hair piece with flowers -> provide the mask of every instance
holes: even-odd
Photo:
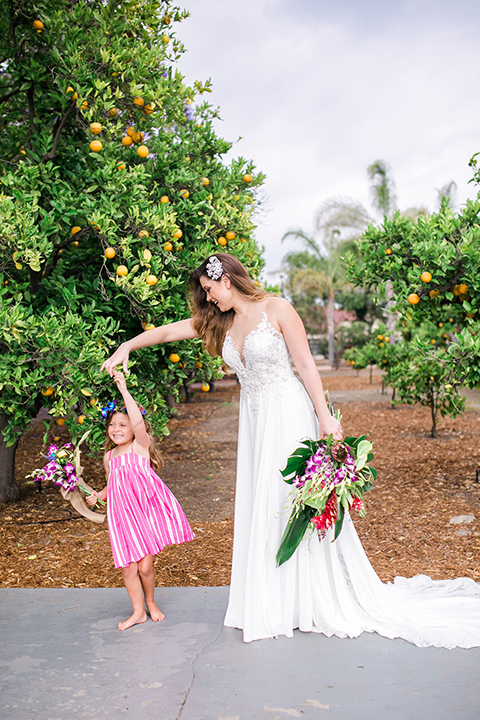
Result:
[[[112,400],[103,407],[101,409],[101,415],[104,420],[111,414],[118,412],[122,413],[126,413],[126,409],[125,405],[119,407],[116,400]],[[141,405],[137,403],[137,406],[143,416],[146,416],[146,411]]]
[[[215,256],[211,256],[206,266],[206,272],[208,277],[213,280],[218,280],[222,277],[223,273],[223,267],[222,263],[219,258]]]

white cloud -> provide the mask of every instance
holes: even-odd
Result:
[[[442,0],[407,0],[403,2],[341,0],[334,3],[309,0],[243,0],[239,4],[218,0],[188,0],[183,4],[192,14],[176,31],[188,50],[180,65],[188,80],[212,78],[214,91],[208,101],[219,106],[222,119],[216,129],[230,141],[242,136],[232,153],[251,159],[267,176],[265,191],[268,201],[259,221],[257,240],[266,247],[267,270],[275,270],[288,246],[280,244],[281,235],[293,226],[311,230],[315,209],[331,196],[350,196],[370,206],[366,168],[374,160],[383,159],[391,166],[396,183],[399,206],[425,205],[433,210],[437,188],[455,179],[460,203],[475,195],[475,187],[467,184],[471,175],[467,160],[480,148],[478,128],[480,97],[477,91],[477,69],[480,64],[480,46],[476,38],[480,9],[468,0],[458,0],[454,8]]]

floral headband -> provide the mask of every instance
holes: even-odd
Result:
[[[104,420],[111,414],[118,412],[126,413],[126,409],[125,405],[118,407],[116,399],[108,403],[103,407],[101,409],[101,415]],[[146,410],[142,406],[137,403],[137,405],[143,417],[146,415]]]
[[[217,256],[211,256],[208,261],[206,265],[206,273],[209,278],[213,280],[219,280],[224,273],[222,263]]]

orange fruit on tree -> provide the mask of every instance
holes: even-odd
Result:
[[[431,299],[435,299],[440,293],[439,290],[432,290],[429,292],[429,296]]]
[[[41,31],[44,27],[44,26],[43,22],[37,19],[33,21],[33,26],[37,31],[37,32]]]
[[[73,93],[74,93],[74,88],[70,86],[66,88],[66,94]]]
[[[116,167],[120,170],[124,170],[126,169],[126,165],[125,162],[121,161],[118,161]]]
[[[79,226],[74,226],[71,231],[71,235],[74,235],[82,230],[81,229]]]
[[[77,420],[77,421],[79,424],[83,424],[86,418],[86,416],[84,415],[80,415]]]
[[[460,292],[459,287],[461,286],[457,285],[454,285],[453,289],[453,293],[455,296],[459,296]]]
[[[182,189],[181,191],[180,189],[180,194],[184,199],[188,199],[188,198],[190,194],[188,190],[186,189]]]
[[[144,106],[143,110],[145,113],[149,115],[153,113],[154,111],[153,107],[150,105],[148,104]]]
[[[384,336],[380,334],[378,336],[377,334],[377,339],[379,340],[383,340],[384,338]]]
[[[128,147],[132,145],[133,143],[133,141],[131,137],[127,135],[122,138],[122,144],[126,147]]]
[[[90,144],[90,148],[92,152],[99,152],[101,151],[103,147],[102,143],[98,140],[93,140]]]
[[[116,108],[111,108],[108,112],[110,117],[114,117],[117,116],[118,112]]]
[[[217,242],[223,247],[225,247],[227,244],[227,239],[224,237],[222,236],[218,238]]]
[[[226,234],[226,239],[229,240],[233,240],[235,237],[235,232],[231,231],[228,231]]]
[[[160,198],[160,202],[163,204],[165,204],[169,203],[169,197],[165,195]]]
[[[170,353],[169,359],[172,363],[176,363],[180,361],[180,356],[176,353],[172,353],[171,355]]]
[[[116,253],[114,248],[112,247],[107,247],[104,253],[106,258],[108,259],[112,259],[115,257]]]
[[[158,282],[158,278],[155,275],[151,274],[147,276],[146,281],[147,284],[153,286]]]
[[[146,331],[151,330],[155,328],[155,325],[151,323],[148,323],[144,325],[144,330]]]
[[[123,265],[119,265],[116,270],[117,275],[121,277],[123,277],[127,275],[128,273],[128,269],[127,267]]]
[[[61,426],[65,424],[67,418],[61,417],[56,420],[57,425]]]
[[[206,177],[202,177],[202,183],[204,186],[208,186],[209,182],[210,182],[208,178]]]
[[[144,99],[141,97],[136,97],[133,99],[133,103],[138,107],[142,107],[145,103]]]
[[[54,389],[50,386],[49,386],[41,390],[43,396],[49,396],[53,394],[54,393]]]
[[[425,283],[427,283],[431,281],[432,280],[432,276],[430,272],[428,271],[423,271],[421,275],[421,280]]]
[[[243,179],[245,183],[250,183],[252,179],[250,174],[248,173],[244,175]]]
[[[166,251],[168,252],[172,251],[173,247],[172,243],[170,241],[166,241],[163,246]]]
[[[167,34],[163,34],[162,37],[162,41],[166,44],[168,44],[170,41],[170,39],[168,35]]]
[[[135,128],[132,126],[131,126],[126,130],[126,134],[131,137],[133,136],[135,132]]]
[[[388,249],[385,249],[385,254],[388,255],[392,254],[392,250],[390,248],[386,248]]]
[[[144,133],[139,131],[136,131],[132,136],[132,140],[136,143],[143,141],[144,135]]]
[[[102,130],[102,126],[100,123],[96,122],[95,122],[90,125],[90,131],[94,134],[100,134]]]
[[[177,239],[179,239],[181,238],[183,234],[181,230],[179,229],[177,229],[173,234],[172,236]]]
[[[72,244],[76,247],[80,244],[79,243],[78,241],[74,241]]]
[[[204,382],[201,387],[202,391],[207,392],[210,390],[210,385],[206,382]]]
[[[468,285],[467,285],[463,283],[458,286],[458,291],[460,295],[463,295],[467,293],[468,289]]]
[[[408,297],[408,301],[410,304],[415,305],[419,302],[420,299],[417,293],[411,293]]]
[[[148,230],[143,229],[138,233],[138,237],[141,238],[145,237],[147,238],[149,237],[149,233]]]
[[[147,146],[143,145],[140,145],[137,150],[137,154],[142,158],[146,158],[149,154],[149,150]]]
[[[80,109],[85,110],[88,108],[88,103],[85,99],[81,104],[79,103],[77,103],[77,105]]]

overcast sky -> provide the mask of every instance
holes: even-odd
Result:
[[[435,210],[437,190],[453,179],[457,184],[457,204],[477,195],[475,187],[467,182],[472,174],[467,162],[480,148],[480,0],[284,0],[187,0],[178,3],[192,15],[175,29],[187,52],[179,63],[188,83],[212,78],[213,94],[203,96],[220,109],[221,120],[215,127],[220,136],[236,142],[232,155],[251,159],[266,176],[264,209],[258,219],[257,241],[265,247],[266,271],[278,269],[282,256],[294,245],[280,242],[284,232],[299,227],[311,233],[316,207],[331,197],[350,197],[360,202],[372,212],[366,167],[378,158],[388,163],[393,171],[399,209],[422,205]]]

